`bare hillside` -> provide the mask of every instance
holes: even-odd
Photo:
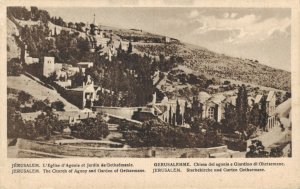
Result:
[[[254,84],[289,91],[291,90],[291,73],[283,70],[272,68],[268,66],[262,64],[255,60],[244,59],[232,57],[221,54],[216,53],[211,51],[204,48],[193,45],[180,43],[161,43],[154,45],[149,44],[141,45],[135,45],[134,48],[141,52],[146,52],[156,56],[162,53],[166,56],[172,56],[170,55],[181,56],[184,60],[184,65],[191,69],[208,77],[212,77],[220,79],[230,79]]]

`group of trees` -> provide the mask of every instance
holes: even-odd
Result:
[[[257,140],[253,140],[251,145],[249,147],[250,151],[246,153],[246,158],[260,158],[277,157],[281,157],[283,156],[283,152],[281,147],[275,147],[271,148],[270,152],[266,151],[264,146],[261,141]]]
[[[157,62],[156,58],[153,59],[152,68],[154,70],[159,70],[163,72],[168,72],[172,70],[172,68],[176,67],[178,65],[183,64],[184,60],[180,57],[176,55],[170,55],[170,57],[166,58],[164,54],[161,53],[159,56],[159,60]]]
[[[154,43],[161,43],[165,41],[162,38],[158,37],[151,37],[145,36],[131,35],[119,34],[119,35],[122,39],[123,40],[131,41],[136,42]]]
[[[87,26],[84,24],[86,23],[81,22],[77,23],[78,22],[72,23],[74,22],[69,22],[67,25],[67,27],[75,29],[81,32],[85,32],[83,29],[83,27]]]
[[[51,17],[50,20],[53,24],[64,27],[67,27],[67,23],[60,17]]]
[[[233,133],[237,131],[243,135],[244,139],[248,139],[252,134],[254,134],[257,128],[261,128],[263,129],[266,125],[268,120],[268,116],[266,110],[266,99],[264,96],[260,105],[255,103],[251,109],[248,103],[248,98],[246,86],[242,84],[239,88],[235,106],[228,102],[225,107],[225,113],[223,121],[222,119],[223,128],[224,132],[229,133]]]
[[[192,73],[188,73],[188,74],[181,70],[171,70],[167,76],[170,81],[174,82],[178,82],[178,81],[184,85],[189,84],[195,87],[197,90],[195,95],[199,93],[201,91],[210,91],[209,86],[219,84],[219,82],[217,79],[213,78],[210,79],[205,76],[206,75],[200,74],[202,75],[197,75]],[[179,64],[181,64],[176,62],[175,65]],[[187,92],[182,92],[185,93]]]
[[[74,64],[81,61],[94,61],[94,54],[90,52],[91,44],[88,38],[78,37],[80,36],[76,33],[70,34],[69,32],[65,31],[61,31],[60,35],[55,36],[55,46],[52,46],[52,53],[51,55],[55,57],[57,62],[62,62],[71,64],[75,65]],[[51,48],[50,51],[51,53]]]
[[[169,124],[160,121],[155,119],[144,122],[142,126],[135,131],[123,129],[125,139],[131,147],[165,147],[189,148],[198,147],[198,148],[203,147],[210,147],[217,146],[222,144],[222,136],[216,131],[210,130],[204,133],[202,132],[194,132],[189,129],[185,129],[180,127],[174,127]]]
[[[8,119],[7,124],[8,122],[8,129],[7,134],[9,138],[17,138],[19,137],[29,139],[36,139],[40,137],[44,138],[45,139],[49,139],[52,134],[56,131],[61,133],[63,129],[63,125],[58,119],[51,111],[47,111],[40,114],[34,119],[36,120],[25,121],[25,123],[22,119],[21,114],[18,110],[17,112],[13,107],[8,107],[8,116],[7,114]]]
[[[27,20],[40,21],[45,24],[28,26],[26,24],[20,31],[20,36],[23,43],[27,45],[27,49],[29,52],[30,56],[40,58],[41,60],[45,56],[54,56],[57,61],[69,63],[76,63],[79,61],[92,61],[91,56],[92,56],[89,52],[90,48],[90,44],[89,40],[84,38],[80,37],[78,32],[71,34],[66,31],[62,31],[58,34],[56,34],[56,28],[53,35],[54,39],[46,39],[49,35],[50,31],[46,23],[49,21],[57,25],[66,27],[68,26],[64,20],[60,17],[50,17],[48,12],[44,10],[40,10],[36,7],[31,7],[29,11],[24,7],[8,7],[8,16],[12,19],[16,18],[18,19]],[[69,23],[69,26],[78,30],[81,31],[85,24],[81,22],[79,23]],[[14,68],[20,65],[12,64]]]
[[[12,58],[11,60],[7,61],[7,75],[10,76],[18,76],[23,73],[24,69],[23,70],[23,65],[21,64],[21,60],[18,58]]]
[[[17,138],[19,137],[33,140],[36,139],[50,139],[51,135],[57,132],[62,133],[65,127],[70,126],[66,122],[59,120],[57,115],[54,114],[49,106],[49,102],[45,101],[38,101],[34,102],[32,108],[34,108],[37,116],[34,120],[30,120],[24,121],[21,115],[22,109],[21,111],[20,105],[28,101],[31,98],[27,94],[22,92],[17,101],[16,99],[9,98],[7,103],[7,132],[8,138]],[[72,128],[71,126],[72,133],[75,137],[87,139],[99,139],[105,137],[109,134],[108,126],[104,120],[102,119],[102,115],[98,114],[96,118],[90,118],[83,120],[79,123],[76,123]],[[58,109],[62,109],[64,105],[59,101],[51,103],[51,107]],[[36,112],[41,110],[41,113]]]
[[[49,34],[50,30],[46,27],[42,25],[34,25],[29,27],[27,25],[21,29],[20,32],[20,36],[24,44],[27,44],[27,49],[30,54],[30,56],[35,57],[37,57],[41,59],[43,56],[47,55],[53,45],[54,41],[52,40],[47,40],[46,38]]]
[[[30,7],[30,10],[26,9],[28,8],[17,6],[7,7],[7,16],[11,18],[12,16],[17,19],[21,20],[25,20],[25,21],[29,20],[36,21],[40,20],[43,23],[47,23],[49,19],[50,21],[50,16],[48,12],[44,10],[41,10],[36,7]]]
[[[26,26],[22,28],[20,32],[20,36],[25,45],[27,43],[27,49],[30,55],[30,56],[40,58],[41,61],[44,56],[54,56],[57,62],[63,62],[67,63],[74,64],[81,61],[94,61],[94,53],[90,53],[91,44],[88,38],[79,37],[79,33],[73,33],[71,34],[67,31],[62,30],[58,35],[54,30],[53,38],[48,38],[50,31],[48,27],[44,25],[34,25],[30,27],[26,25]]]
[[[151,58],[135,54],[129,54],[125,52],[120,51],[117,57],[113,57],[111,62],[101,56],[98,57],[95,62],[93,68],[86,69],[86,75],[90,75],[94,79],[94,83],[111,92],[107,94],[105,93],[100,93],[98,102],[96,104],[104,105],[121,106],[137,106],[144,105],[150,101],[151,101],[154,88],[152,80],[151,62]],[[109,95],[111,95],[110,100],[107,100]]]
[[[136,44],[135,47],[138,51],[146,53],[148,53],[154,56],[158,56],[161,54],[162,54],[167,57],[172,56],[180,56],[184,54],[179,53],[181,49],[181,44],[173,43],[160,43],[158,44],[154,44],[156,45],[150,44]]]
[[[52,111],[52,109],[56,109],[58,111],[64,111],[64,103],[58,100],[50,103],[51,102],[47,99],[43,100],[39,100],[33,99],[33,97],[29,94],[23,91],[17,92],[16,92],[9,88],[8,90],[8,94],[11,93],[15,94],[16,96],[16,98],[8,98],[8,105],[9,107],[13,107],[16,111],[19,111],[23,113],[33,112],[42,111]]]
[[[266,97],[267,96],[263,96],[261,100],[261,104],[254,104],[250,112],[249,113],[249,122],[254,125],[263,129],[264,129],[268,122],[267,106]]]
[[[268,121],[268,116],[266,108],[267,108],[266,100],[266,96],[263,96],[261,101],[258,105],[257,103],[250,107],[248,103],[248,96],[246,86],[243,85],[239,87],[237,98],[234,106],[232,103],[226,103],[224,109],[224,119],[222,119],[220,123],[215,122],[215,125],[219,125],[214,127],[214,124],[209,124],[202,118],[203,106],[195,96],[193,99],[192,105],[189,109],[186,104],[184,118],[186,123],[188,123],[194,128],[198,125],[213,125],[213,127],[218,128],[224,133],[233,134],[237,132],[241,133],[242,139],[247,139],[253,135],[258,128],[265,129]]]
[[[109,133],[108,126],[106,122],[103,119],[101,114],[97,114],[96,118],[88,118],[83,120],[79,123],[76,123],[72,128],[72,135],[73,135],[78,138],[93,140],[98,140],[106,137]]]
[[[23,123],[20,111],[19,110],[20,104],[16,101],[9,99],[8,98],[7,107],[7,134],[8,138],[9,138],[20,136],[18,135],[23,132],[21,130],[23,126]]]

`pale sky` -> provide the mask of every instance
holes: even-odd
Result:
[[[93,14],[96,13],[96,22],[100,24],[125,28],[132,28],[141,29],[148,32],[170,36],[185,42],[201,46],[213,51],[233,56],[258,60],[263,64],[289,71],[291,67],[291,14],[290,9],[270,8],[266,9],[260,8],[168,8],[79,8],[48,8],[42,7],[40,8],[48,10],[51,16],[60,16],[66,21],[87,22],[91,23],[93,19]]]

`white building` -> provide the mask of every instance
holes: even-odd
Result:
[[[55,69],[55,65],[53,64],[55,64],[54,57],[44,57],[43,70],[43,76],[48,77],[53,73],[54,73]]]

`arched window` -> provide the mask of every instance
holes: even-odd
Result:
[[[214,119],[214,108],[212,107],[211,106],[208,110],[208,118],[210,119]]]

